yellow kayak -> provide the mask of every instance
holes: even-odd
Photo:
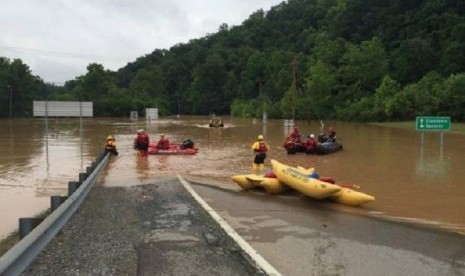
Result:
[[[271,194],[280,194],[285,192],[289,190],[290,188],[282,183],[276,178],[264,177],[266,176],[260,175],[249,175],[245,177],[250,181],[248,182],[254,183],[258,186],[262,187],[267,192]]]
[[[310,168],[307,169],[301,166],[297,166],[296,168],[300,171],[305,174],[310,175],[313,173],[314,173],[315,169],[314,167]]]
[[[281,182],[276,178],[266,178],[266,176],[264,180],[260,182],[260,186],[264,188],[269,194],[281,194],[286,192],[290,190],[290,187],[286,185]]]
[[[241,188],[246,190],[255,188],[260,187],[260,182],[250,180],[250,177],[253,177],[251,178],[258,176],[255,174],[246,174],[242,175],[235,175],[230,178],[241,187]]]
[[[324,182],[313,178],[309,178],[307,174],[297,169],[281,163],[276,160],[272,159],[271,164],[273,171],[277,175],[278,180],[303,194],[313,198],[320,199],[326,198],[340,191],[341,187],[333,184]]]
[[[342,186],[340,191],[330,196],[329,199],[333,200],[339,203],[348,205],[353,206],[358,206],[358,205],[374,201],[376,199],[373,196],[353,190],[349,188],[343,187]]]

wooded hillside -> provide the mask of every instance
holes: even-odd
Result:
[[[42,99],[47,95],[50,100],[77,100],[94,101],[94,116],[128,116],[131,110],[143,111],[147,107],[158,107],[162,115],[179,114],[231,114],[244,117],[260,117],[265,110],[271,118],[330,119],[365,121],[406,120],[422,115],[446,115],[457,121],[465,121],[465,2],[457,0],[392,0],[289,0],[266,11],[258,10],[239,26],[221,25],[216,33],[165,49],[156,49],[115,72],[107,70],[100,64],[90,64],[86,74],[68,82],[62,87],[49,86],[27,73],[27,66],[16,60],[0,59],[0,86],[3,91],[11,91],[0,95],[0,117],[9,116],[10,93],[14,96],[14,116],[29,116],[33,99]]]

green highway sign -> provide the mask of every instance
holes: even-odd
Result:
[[[450,130],[451,125],[451,121],[450,117],[430,116],[426,116],[422,117],[416,117],[416,130],[419,131],[445,131]]]

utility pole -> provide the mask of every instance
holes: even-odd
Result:
[[[11,85],[7,85],[9,92],[9,118],[12,119],[12,95],[13,97],[12,89]]]
[[[292,119],[295,120],[295,112],[296,92],[297,89],[296,84],[296,76],[298,61],[298,59],[302,53],[298,53],[300,54],[295,54],[293,60],[291,64],[292,68],[292,78],[293,78],[291,86],[291,96],[292,114]]]

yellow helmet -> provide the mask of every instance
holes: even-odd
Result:
[[[107,140],[113,140],[114,139],[110,134],[107,138]]]
[[[263,135],[258,135],[257,140],[263,140],[264,139]]]

